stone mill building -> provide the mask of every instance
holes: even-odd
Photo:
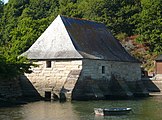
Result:
[[[126,51],[119,42],[119,41],[114,38],[110,32],[109,32],[104,24],[86,20],[74,18],[65,17],[65,16],[58,15],[56,19],[52,23],[28,50],[21,55],[25,56],[39,66],[32,68],[33,72],[30,74],[26,74],[21,77],[21,81],[23,93],[26,96],[38,96],[55,99],[57,98],[64,99],[76,100],[99,99],[107,99],[112,96],[133,96],[137,93],[144,93],[143,89],[141,84],[140,86],[141,76],[140,62],[130,55]]]

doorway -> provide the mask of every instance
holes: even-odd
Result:
[[[51,92],[49,91],[45,91],[45,100],[51,100]]]

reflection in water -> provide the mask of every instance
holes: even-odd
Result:
[[[24,111],[24,117],[25,119],[23,120],[64,120],[66,119],[73,120],[73,118],[74,118],[79,120],[76,115],[72,108],[72,106],[70,102],[64,103],[54,102],[50,103],[52,102],[45,102],[41,101],[43,102],[38,102],[26,105],[27,106],[24,106],[22,110]]]
[[[16,109],[14,108],[1,108],[0,111],[0,120],[23,120],[22,115],[23,114],[20,107],[16,107]]]
[[[87,101],[77,102],[79,101],[71,102],[60,103],[58,102],[45,102],[43,101],[31,103],[24,105],[15,107],[5,108],[0,108],[0,120],[122,120],[120,119],[127,120],[161,120],[162,118],[162,96],[157,96],[159,97],[151,97],[146,99],[140,100],[129,100],[99,101]],[[93,110],[96,107],[108,108],[111,107],[130,107],[133,109],[133,113],[127,114],[129,115],[117,116],[95,116]]]

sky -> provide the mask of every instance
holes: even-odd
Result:
[[[8,1],[9,0],[4,0],[4,3],[7,3]]]

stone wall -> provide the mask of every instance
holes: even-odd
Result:
[[[157,74],[152,78],[155,80],[162,80],[162,74]]]
[[[127,81],[136,81],[141,79],[141,76],[140,63],[136,63],[122,62],[109,61],[93,60],[83,60],[83,65],[82,76],[85,77],[91,78],[95,80],[103,79],[107,79],[110,80],[112,76],[113,75],[114,75],[123,79]],[[105,73],[102,73],[102,66],[105,66]]]
[[[21,76],[21,81],[23,88],[23,92],[25,96],[32,95],[36,89],[40,95],[40,96],[45,97],[45,92],[50,92],[56,94],[58,97],[58,95],[63,88],[64,85],[67,79],[68,80],[74,79],[74,85],[79,76],[80,72],[82,68],[82,61],[80,60],[69,60],[65,61],[58,60],[54,61],[51,61],[51,68],[46,68],[46,61],[41,61],[34,63],[38,65],[38,67],[32,68],[33,72],[30,74],[25,74],[25,76]],[[73,74],[76,70],[77,71],[77,75],[74,76]],[[28,81],[30,82],[27,83],[27,80]],[[26,82],[24,82],[25,80]],[[32,88],[34,89],[31,89]]]
[[[151,94],[156,94],[157,93],[162,94],[161,92],[162,90],[162,81],[161,80],[157,80],[153,78],[143,78],[142,81],[143,83]]]
[[[126,85],[126,81],[135,83],[135,82],[140,80],[141,76],[140,64],[138,63],[120,62],[110,61],[94,60],[84,59],[82,60],[56,60],[51,62],[51,68],[46,68],[46,61],[40,61],[35,63],[39,65],[39,66],[35,68],[32,68],[33,72],[33,73],[29,74],[25,74],[25,76],[21,76],[21,80],[23,92],[24,95],[29,96],[37,96],[38,94],[43,97],[46,97],[46,93],[49,92],[49,94],[54,95],[51,98],[55,96],[61,98],[76,99],[74,100],[81,99],[87,99],[94,98],[101,99],[108,95],[113,94],[115,95],[120,94],[119,91],[123,90],[123,95],[130,95],[130,91],[128,86]],[[116,81],[117,82],[113,82],[111,81]]]
[[[140,63],[119,62],[111,61],[91,60],[89,60],[85,59],[84,61],[83,59],[83,68],[81,72],[81,75],[73,91],[73,95],[72,96],[74,100],[79,100],[98,99],[109,99],[113,97],[118,97],[116,98],[125,97],[130,97],[139,95],[140,96],[147,96],[148,94],[147,90],[145,88],[141,82],[141,74]],[[103,65],[105,70],[103,73]]]
[[[6,79],[0,78],[0,98],[7,99],[11,99],[11,100],[16,98],[21,97],[22,94],[20,84],[18,79],[16,78],[10,79]]]

